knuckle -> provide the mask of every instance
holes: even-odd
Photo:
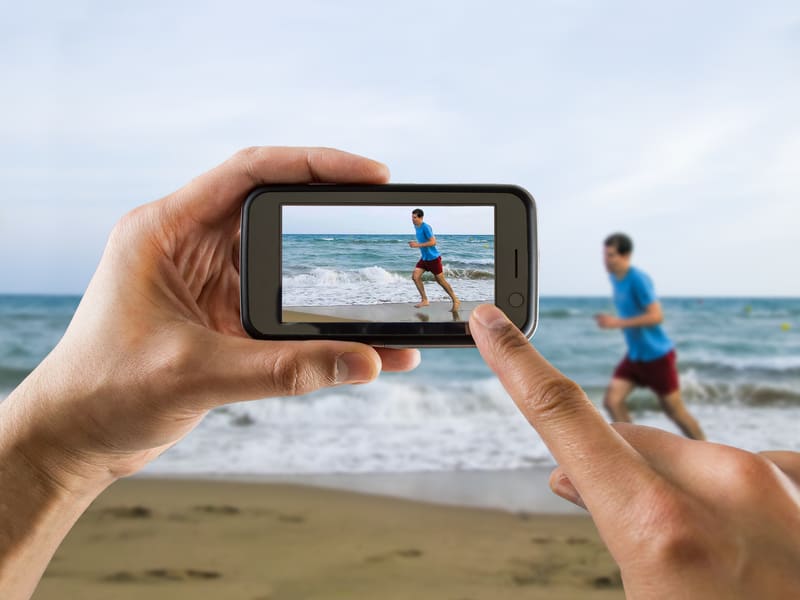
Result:
[[[240,162],[246,163],[254,160],[262,153],[264,149],[259,146],[248,146],[237,151],[234,156],[234,159]]]
[[[503,361],[509,361],[520,355],[521,352],[530,350],[530,341],[513,325],[509,323],[504,326],[495,339],[495,344],[499,358]]]
[[[704,537],[700,535],[698,531],[681,523],[672,521],[667,525],[662,524],[662,529],[652,537],[647,551],[655,565],[690,566],[694,568],[700,568],[713,562],[713,554]]]
[[[249,176],[254,177],[256,170],[255,166],[259,161],[263,159],[268,152],[267,148],[256,146],[249,146],[236,152],[232,159],[237,166]]]
[[[112,229],[110,237],[111,241],[119,241],[127,239],[131,233],[135,231],[140,225],[143,219],[144,207],[140,206],[124,214],[116,223]]]
[[[333,373],[323,373],[308,361],[304,360],[294,353],[277,356],[272,363],[271,370],[266,371],[271,374],[270,388],[282,395],[296,396],[305,394],[315,390],[324,385],[329,385],[333,383],[335,378]]]
[[[771,474],[767,460],[754,454],[744,451],[735,451],[726,459],[719,462],[715,468],[722,471],[722,476],[729,481],[745,481],[762,478],[766,475]]]
[[[285,395],[293,396],[299,394],[299,382],[300,378],[298,361],[294,355],[278,355],[271,364],[271,368],[266,371],[269,375],[268,387],[274,388],[276,392]]]
[[[142,250],[142,239],[149,237],[155,231],[165,228],[167,215],[163,203],[159,202],[152,202],[137,207],[124,214],[115,224],[110,233],[108,241],[112,249],[123,252],[127,256],[131,255],[132,245],[134,250]]]
[[[538,419],[552,419],[554,415],[559,415],[573,412],[578,409],[584,400],[584,394],[581,388],[573,381],[564,377],[550,377],[536,381],[530,382],[523,397],[523,403],[528,414]]]
[[[640,495],[633,504],[632,514],[639,514],[642,518],[635,530],[638,536],[635,546],[637,554],[641,557],[646,557],[654,564],[676,566],[691,566],[695,568],[710,564],[714,559],[714,552],[706,536],[702,534],[711,516],[698,513],[697,508],[672,487],[655,486]]]
[[[185,382],[188,374],[199,373],[203,370],[198,368],[198,356],[195,350],[196,340],[179,332],[172,332],[170,336],[166,336],[158,342],[161,348],[160,359],[156,368],[158,376],[158,380],[172,382]]]
[[[735,449],[730,449],[723,456],[715,460],[715,476],[729,485],[736,487],[737,493],[729,498],[730,501],[737,501],[746,504],[757,503],[769,498],[777,476],[776,467],[766,458],[743,450]]]

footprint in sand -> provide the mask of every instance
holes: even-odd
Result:
[[[199,569],[180,569],[156,568],[138,572],[122,571],[111,574],[102,578],[103,581],[118,583],[130,583],[146,581],[176,581],[201,580],[208,580],[221,578],[222,574],[216,571]]]
[[[531,541],[536,544],[548,544],[554,541],[552,540],[554,539],[547,537],[535,537],[531,539]]]
[[[414,548],[409,548],[407,549],[400,549],[381,554],[370,556],[365,559],[365,562],[373,563],[386,561],[396,557],[409,558],[416,558],[420,557],[424,554],[421,550]]]
[[[623,584],[620,571],[618,570],[609,575],[598,576],[592,579],[590,583],[593,587],[601,589],[608,588],[622,588]]]
[[[537,561],[531,561],[527,559],[512,559],[511,561],[515,566],[511,574],[511,578],[514,584],[518,586],[541,585],[549,584],[554,577],[569,566],[567,562],[547,557]]]
[[[570,537],[565,540],[565,542],[570,545],[576,545],[587,544],[591,542],[588,538],[578,537]]]
[[[108,516],[116,518],[134,519],[151,518],[153,513],[151,509],[144,506],[137,505],[130,507],[122,506],[105,508],[98,511],[101,516]]]
[[[569,537],[561,540],[545,536],[539,536],[531,538],[531,542],[537,544],[564,543],[571,545],[578,545],[591,544],[593,540],[583,537]]]
[[[302,515],[279,514],[278,518],[281,522],[292,523],[303,523],[307,520]]]
[[[241,510],[237,507],[229,505],[200,505],[193,507],[193,510],[210,514],[231,515],[240,514]]]

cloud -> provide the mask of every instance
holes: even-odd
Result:
[[[610,5],[545,1],[528,3],[407,3],[389,6],[361,2],[233,3],[205,5],[154,2],[111,7],[95,2],[14,6],[0,24],[0,72],[6,92],[0,117],[0,189],[4,229],[3,257],[29,243],[52,252],[31,257],[25,275],[8,261],[0,266],[0,290],[34,291],[81,290],[99,255],[111,223],[134,205],[163,196],[244,146],[256,144],[331,145],[380,158],[390,166],[395,182],[512,182],[528,188],[539,201],[543,293],[607,294],[607,283],[598,262],[598,241],[611,230],[627,229],[639,239],[637,260],[652,271],[662,293],[800,294],[800,282],[788,277],[800,214],[796,207],[800,91],[797,12],[791,1],[758,6],[743,2],[614,3]],[[738,265],[753,265],[754,278],[740,277]],[[16,225],[37,222],[42,226],[25,229]]]

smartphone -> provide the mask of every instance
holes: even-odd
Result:
[[[538,313],[536,210],[534,200],[526,190],[512,185],[430,185],[408,184],[364,185],[310,184],[259,187],[251,192],[242,207],[240,256],[241,312],[243,327],[253,338],[281,340],[332,339],[358,341],[377,346],[406,347],[466,347],[474,345],[468,326],[470,312],[481,303],[495,303],[528,338],[534,334]]]

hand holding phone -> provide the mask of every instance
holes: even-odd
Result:
[[[468,326],[470,312],[481,303],[493,303],[500,307],[528,337],[534,333],[537,318],[536,219],[533,198],[521,187],[497,185],[392,185],[343,186],[337,185],[272,186],[254,189],[243,206],[241,230],[241,311],[244,328],[252,337],[268,339],[342,339],[389,346],[473,346]]]

